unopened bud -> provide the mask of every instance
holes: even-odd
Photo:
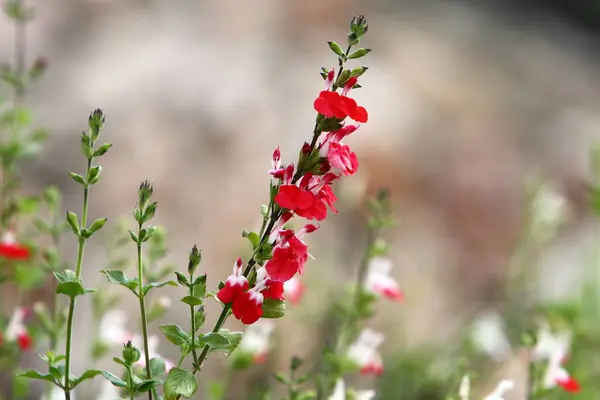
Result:
[[[140,360],[141,354],[140,350],[134,346],[131,342],[132,341],[128,341],[123,347],[122,356],[126,364],[131,365]]]
[[[195,244],[190,252],[189,256],[188,273],[191,275],[193,275],[196,269],[199,265],[201,261],[202,257],[201,254],[201,250],[198,249],[196,245]]]
[[[368,30],[368,25],[367,20],[364,15],[360,15],[355,17],[351,20],[350,27],[351,32],[355,34],[359,38],[365,34]]]
[[[146,179],[145,181],[141,183],[138,192],[138,207],[143,210],[145,208],[153,193],[153,186]]]

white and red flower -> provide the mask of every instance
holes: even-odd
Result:
[[[389,275],[393,265],[392,261],[388,258],[376,257],[369,262],[368,270],[365,282],[366,290],[395,301],[401,301],[404,297],[403,293],[400,289],[398,283]]]
[[[281,208],[286,209],[304,218],[311,219],[322,220],[326,218],[327,214],[327,205],[334,212],[338,212],[332,205],[337,199],[331,190],[330,185],[340,177],[332,173],[328,173],[318,176],[311,173],[306,173],[296,184],[287,183],[280,186],[279,191],[274,200]]]
[[[251,325],[247,328],[241,341],[238,347],[238,351],[251,355],[255,363],[263,363],[266,359],[270,347],[271,337],[275,327],[274,322],[270,320],[262,319]]]
[[[495,389],[482,400],[504,400],[504,394],[514,388],[514,382],[509,380],[501,380],[497,385]]]
[[[334,388],[333,392],[327,400],[346,400],[346,392],[345,383],[342,379],[338,379]],[[376,393],[372,390],[364,390],[362,391],[355,391],[353,394],[353,399],[358,400],[369,400],[373,399]]]
[[[573,378],[562,365],[563,365],[571,345],[571,332],[566,330],[559,332],[552,332],[547,325],[542,327],[538,333],[536,346],[532,351],[532,358],[535,360],[547,360],[548,364],[543,380],[543,384],[545,388],[552,388],[558,386],[562,387],[566,392],[579,392],[580,386],[576,379]]]
[[[18,243],[15,236],[14,232],[9,230],[5,232],[0,240],[0,257],[13,260],[25,260],[29,259],[30,255],[30,250],[26,247]]]
[[[16,342],[20,349],[24,351],[29,350],[33,344],[33,340],[28,331],[24,322],[29,313],[28,309],[24,307],[19,307],[14,310],[5,332],[4,339],[8,342]]]
[[[237,297],[243,294],[248,288],[248,280],[244,277],[242,267],[242,259],[238,258],[235,263],[233,267],[233,273],[227,279],[224,286],[217,294],[218,299],[225,304],[230,303]]]
[[[349,348],[346,356],[357,365],[360,369],[361,374],[366,375],[372,374],[380,376],[384,371],[383,362],[382,364],[381,356],[377,350],[386,337],[382,334],[376,332],[369,328],[363,329],[358,338]]]
[[[293,230],[279,230],[279,241],[274,248],[273,252],[273,256],[265,265],[265,270],[273,281],[285,282],[290,280],[297,274],[302,274],[305,264],[308,259],[308,248],[300,239],[309,233],[313,232],[318,229],[318,225],[308,224],[296,234]]]
[[[295,304],[299,304],[305,289],[303,284],[298,276],[294,276],[294,277],[284,283],[283,286],[285,298],[291,302],[289,303]]]

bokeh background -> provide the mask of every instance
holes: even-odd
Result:
[[[234,258],[248,250],[240,236],[241,228],[254,229],[259,221],[259,205],[266,200],[270,154],[278,144],[285,160],[294,160],[300,144],[310,136],[314,117],[312,103],[322,84],[318,68],[336,65],[325,40],[345,41],[348,20],[355,14],[366,14],[370,30],[363,43],[374,50],[364,61],[370,67],[354,97],[369,110],[370,120],[350,141],[361,161],[359,172],[338,187],[340,213],[329,218],[311,241],[315,258],[307,268],[305,303],[277,323],[279,337],[291,341],[270,359],[270,368],[285,366],[290,353],[309,355],[317,349],[324,329],[322,315],[330,304],[329,292],[340,288],[340,280],[353,277],[364,239],[365,199],[383,185],[390,189],[395,213],[402,223],[386,234],[391,244],[396,276],[407,296],[403,304],[382,303],[372,326],[388,335],[383,351],[397,365],[405,351],[424,351],[434,359],[461,336],[476,316],[502,307],[505,277],[523,223],[525,183],[533,176],[552,179],[568,200],[571,215],[556,239],[541,251],[533,284],[540,299],[564,299],[578,292],[590,248],[594,246],[596,224],[586,205],[585,181],[589,180],[589,151],[600,129],[598,37],[600,6],[594,0],[546,1],[279,0],[229,1],[211,0],[27,0],[37,16],[27,31],[27,57],[45,56],[50,62],[46,76],[27,94],[26,103],[33,108],[37,124],[47,127],[51,135],[43,156],[24,171],[27,190],[34,191],[49,184],[58,185],[70,210],[80,208],[80,191],[66,173],[83,169],[78,136],[91,109],[102,108],[108,117],[103,136],[115,146],[103,160],[104,178],[92,193],[91,217],[109,216],[110,222],[131,214],[140,181],[152,180],[159,206],[156,220],[168,230],[169,261],[183,268],[192,244],[203,248],[203,265],[212,284],[228,275]],[[421,367],[417,359],[399,367],[411,378],[380,381],[382,399],[436,399],[425,387],[436,385],[413,370]],[[523,368],[519,357],[499,364],[482,382],[490,388],[499,377],[521,381]],[[86,256],[85,282],[104,282],[98,271],[106,260],[102,248],[92,246]],[[5,19],[0,20],[0,61],[13,59],[14,27]],[[75,344],[83,349],[92,323],[89,303],[81,301]],[[210,357],[205,378],[216,379],[222,371],[222,359]],[[165,320],[185,323],[186,309],[174,305]],[[138,313],[133,301],[124,301],[121,306],[132,314],[132,330]],[[266,379],[268,367],[242,376],[249,380]],[[87,353],[80,351],[75,367],[77,371],[88,366]],[[175,348],[165,341],[160,354],[175,358]],[[232,398],[248,398],[242,384],[233,391]],[[413,391],[404,394],[389,387],[401,384]],[[209,308],[208,325],[214,321],[216,308]],[[164,289],[175,301],[178,289]],[[508,400],[524,398],[517,389]],[[378,385],[376,381],[364,381],[363,387]],[[64,243],[68,255],[75,244]]]

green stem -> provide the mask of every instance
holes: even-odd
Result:
[[[140,240],[142,228],[142,223],[139,223],[138,228],[137,258],[138,268],[139,291],[138,296],[139,298],[142,327],[144,346],[147,379],[152,379],[149,353],[148,338],[148,334],[147,317],[145,307],[143,288],[144,284],[143,277],[143,259],[142,244]],[[153,399],[152,391],[148,391],[149,400]]]
[[[135,390],[131,389],[134,387],[132,376],[133,375],[131,366],[128,366],[127,369],[128,376],[128,380],[130,391],[129,396],[130,394],[130,400],[134,400],[135,398]]]
[[[195,307],[192,305],[190,305],[191,332],[191,348],[194,364],[197,365],[198,359],[197,353],[195,347],[196,326],[195,315]],[[190,286],[190,295],[194,297],[194,289],[193,291],[194,286]],[[193,282],[193,276],[194,275],[190,274],[190,282]]]
[[[65,400],[70,400],[70,384],[69,380],[71,361],[71,349],[72,339],[73,323],[76,301],[74,296],[70,300],[67,323],[66,351],[65,366],[65,380],[64,384]],[[78,250],[76,266],[76,276],[78,280],[80,278],[83,261],[85,243],[86,239],[81,235],[78,242]],[[89,192],[89,187],[87,183],[84,187],[83,207],[81,225],[81,229],[85,229],[87,225],[88,204]],[[90,157],[87,164],[86,176],[88,176],[91,166],[92,161]]]

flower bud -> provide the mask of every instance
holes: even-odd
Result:
[[[360,15],[356,17],[354,17],[351,21],[350,28],[351,32],[355,34],[357,38],[359,38],[365,34],[368,30],[368,24],[366,19],[364,15]]]
[[[93,142],[98,138],[100,130],[105,122],[105,118],[103,112],[99,109],[95,109],[90,115],[88,119],[88,124],[90,129],[92,133],[91,137]]]
[[[193,275],[197,267],[198,267],[200,263],[202,258],[201,254],[201,250],[198,249],[196,245],[194,245],[189,255],[188,274]]]
[[[131,341],[129,341],[123,346],[122,356],[126,364],[131,365],[140,360],[141,354],[140,350],[133,345]]]
[[[141,183],[138,192],[138,206],[141,210],[145,208],[153,193],[153,186],[146,179],[145,181]]]

